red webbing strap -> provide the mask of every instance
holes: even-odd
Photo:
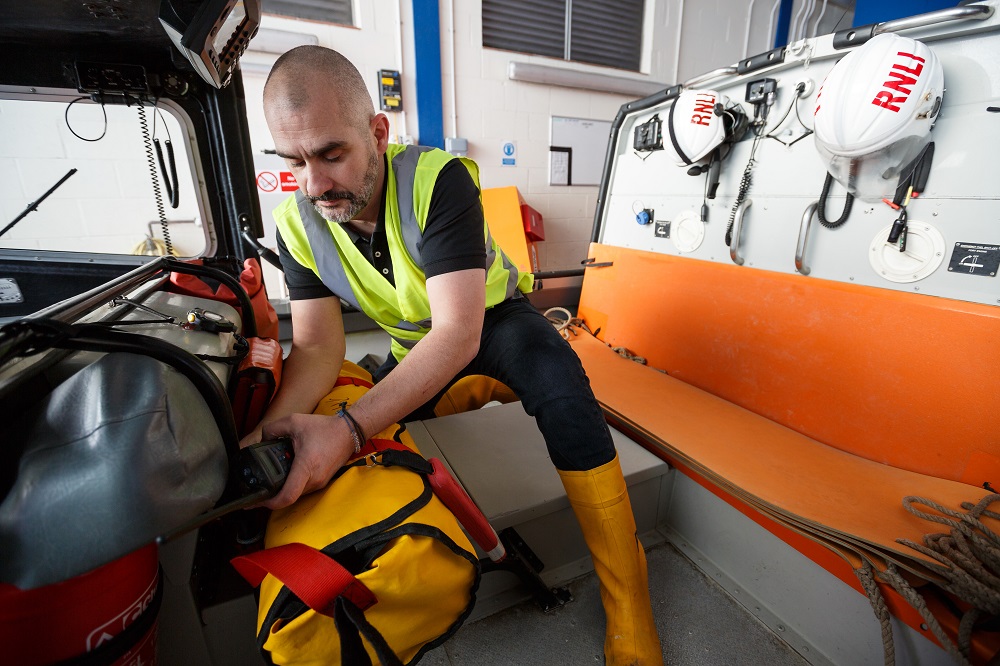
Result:
[[[498,562],[504,559],[506,552],[496,532],[478,507],[437,458],[428,459],[433,471],[427,478],[434,493],[456,517],[476,542],[494,562]],[[395,440],[373,438],[367,441],[358,454],[352,456],[352,460],[357,460],[371,454],[391,449],[399,451],[414,452],[410,448]]]
[[[390,449],[400,451],[413,452],[413,450],[401,443],[394,440],[372,438],[367,440],[356,455],[352,455],[351,460],[355,460],[370,454]]]
[[[372,388],[374,384],[371,382],[360,378],[345,376],[339,376],[333,387],[337,387],[351,385],[363,387],[368,389]]]
[[[231,559],[232,566],[252,585],[258,587],[268,573],[276,578],[313,610],[328,617],[334,617],[336,599],[342,595],[363,611],[378,602],[375,595],[334,559],[311,547],[300,543],[290,543]]]
[[[506,554],[497,534],[479,508],[452,476],[438,458],[429,459],[434,471],[428,478],[434,493],[458,519],[461,524],[493,561],[500,562]]]

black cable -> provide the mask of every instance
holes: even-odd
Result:
[[[827,219],[825,210],[830,188],[832,187],[833,177],[827,172],[825,180],[817,206],[816,214],[820,224],[829,229],[836,229],[843,225],[849,217],[852,208],[854,197],[851,193],[847,193],[844,207],[840,216],[832,222]]]
[[[708,198],[709,181],[709,177],[706,172],[703,189],[703,200],[700,212],[700,218],[702,222],[708,222],[708,212],[709,210],[707,202]],[[711,161],[715,158],[716,152],[714,150],[710,159],[709,171],[711,167]]]
[[[796,116],[801,126],[810,134],[814,133],[814,129],[806,126],[804,122],[801,118],[799,111],[798,101],[797,99],[795,107]]]
[[[140,101],[137,107],[146,156],[153,187],[153,191],[167,255],[174,255],[172,243],[170,237],[166,214],[153,154],[153,146],[143,103]]]
[[[169,164],[169,172],[164,160],[163,152],[159,140],[154,138],[153,143],[162,175],[169,202],[172,208],[176,209],[179,203],[177,183],[176,165],[172,145],[169,139],[165,141],[165,145],[167,152],[167,161]]]
[[[667,124],[668,128],[668,133],[671,143],[676,154],[687,165],[691,165],[692,161],[688,157],[679,144],[674,128],[673,119],[678,100],[675,100],[671,106],[668,115],[668,120]]]
[[[790,147],[813,133],[813,130],[807,127],[802,120],[799,111],[799,104],[804,88],[796,87],[795,91],[796,95],[788,109],[772,130],[765,134],[766,138],[771,138],[785,146]],[[785,122],[793,108],[794,108],[797,120],[805,131],[802,135],[789,142],[784,141],[773,133]]]
[[[164,182],[171,208],[176,209],[179,204],[179,185],[176,168],[176,163],[169,129],[158,106],[158,98],[153,103],[155,112],[153,126],[153,140]],[[164,163],[163,155],[157,135],[157,117],[161,120],[167,134],[167,138],[164,143],[167,153],[167,162],[169,166],[169,176],[167,167]]]
[[[796,90],[796,96],[795,96],[783,115],[771,131],[767,132],[765,136],[768,138],[776,138],[772,133],[778,129],[784,122],[788,117],[795,106],[799,98],[798,92]]]
[[[179,184],[177,174],[176,163],[174,153],[170,139],[168,138],[165,143],[172,182],[173,184],[173,189],[170,193],[170,199],[171,207],[175,209],[179,206]]]
[[[732,233],[735,221],[736,212],[745,200],[750,188],[752,181],[752,172],[755,162],[755,154],[759,144],[760,140],[763,136],[762,129],[754,132],[754,138],[751,150],[751,154],[742,176],[737,196],[729,217],[725,238],[726,245],[731,247],[732,241]]]
[[[86,138],[78,134],[71,126],[68,116],[70,108],[77,102],[86,99],[91,99],[87,96],[81,96],[70,101],[65,110],[64,115],[64,120],[69,131],[78,139],[88,142],[96,142],[104,138],[107,132],[108,124],[106,110],[102,99],[101,108],[104,119],[104,127],[101,135],[95,138]]]

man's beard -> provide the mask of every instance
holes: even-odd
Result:
[[[371,150],[368,167],[358,192],[330,190],[319,196],[308,198],[322,217],[330,222],[345,223],[350,221],[366,207],[372,199],[377,181],[380,162],[378,152]],[[344,199],[349,205],[346,210],[342,208],[329,209],[316,204],[321,201],[331,202]]]

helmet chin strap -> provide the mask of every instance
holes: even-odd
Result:
[[[668,128],[668,134],[672,145],[678,157],[679,157],[688,165],[692,164],[692,161],[682,149],[678,141],[674,127],[674,114],[679,100],[675,100],[671,106],[669,111],[667,124]]]

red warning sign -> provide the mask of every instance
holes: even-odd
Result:
[[[258,174],[256,180],[256,184],[261,191],[268,192],[272,192],[276,190],[278,186],[278,178],[271,172],[264,171]]]
[[[281,171],[280,174],[280,181],[281,191],[294,191],[298,190],[297,182],[293,174],[290,172]]]

